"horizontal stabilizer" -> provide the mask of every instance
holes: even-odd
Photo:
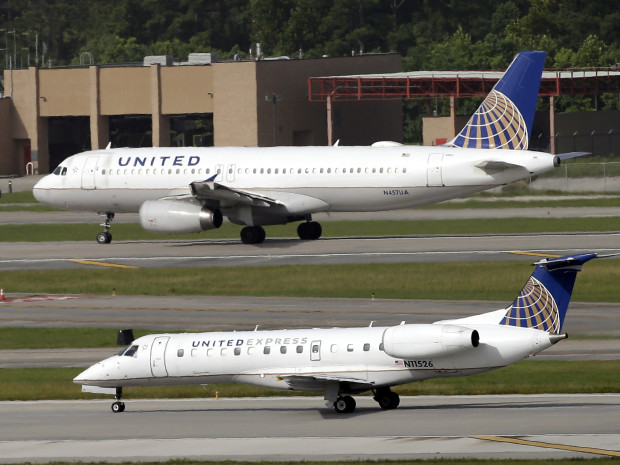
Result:
[[[495,174],[506,170],[515,169],[519,169],[519,168],[528,170],[524,166],[504,161],[484,161],[474,166],[483,170],[488,174]]]
[[[590,155],[592,154],[589,152],[567,152],[569,153],[565,153],[559,154],[557,156],[561,161],[565,160],[580,157]]]

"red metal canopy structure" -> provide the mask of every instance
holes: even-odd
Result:
[[[454,99],[462,97],[486,96],[503,75],[503,71],[418,71],[400,73],[320,77],[312,77],[308,79],[308,90],[309,102],[327,102],[328,124],[328,145],[332,145],[333,140],[331,115],[333,103],[350,101],[445,98],[451,98],[451,117],[454,118]],[[555,153],[555,129],[554,97],[565,95],[591,95],[603,93],[620,93],[620,77],[619,64],[608,68],[592,68],[545,70],[542,75],[539,96],[547,96],[550,100],[550,135],[551,153]]]
[[[308,89],[309,101],[385,100],[398,99],[420,99],[432,97],[463,97],[482,96],[487,95],[504,73],[496,71],[419,71],[414,72],[373,75],[314,77],[308,78]],[[614,66],[613,69],[607,68],[574,69],[564,70],[547,70],[543,72],[539,94],[541,96],[577,95],[620,92],[620,73]]]

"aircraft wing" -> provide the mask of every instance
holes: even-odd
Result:
[[[267,207],[273,205],[282,205],[282,202],[273,198],[245,190],[231,188],[213,181],[202,181],[200,182],[192,182],[190,185],[191,192],[195,198],[201,201],[222,201],[230,203],[239,203],[254,206],[258,206]]]
[[[343,376],[337,374],[333,374],[321,373],[323,374],[293,375],[289,375],[281,377],[281,380],[287,383],[292,390],[321,390],[325,389],[327,385],[335,382],[347,384],[349,390],[359,390],[361,391],[373,389],[374,385],[365,380],[359,378]]]

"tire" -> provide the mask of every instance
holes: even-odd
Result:
[[[124,403],[120,402],[117,401],[112,404],[111,408],[114,413],[120,413],[124,411],[125,410],[125,406]]]
[[[354,398],[350,396],[345,396],[343,397],[339,397],[334,403],[334,408],[337,413],[350,413],[354,411],[356,407],[356,402]]]
[[[104,232],[100,232],[97,236],[96,241],[97,239],[97,243],[102,244],[106,244],[110,242],[111,240],[111,235],[108,235],[110,234]],[[110,238],[108,241],[108,236],[110,236]]]

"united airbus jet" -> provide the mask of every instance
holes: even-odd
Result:
[[[521,52],[460,133],[444,146],[409,146],[391,142],[380,142],[368,147],[353,146],[307,147],[110,148],[86,152],[68,157],[49,175],[40,180],[33,189],[34,196],[42,203],[62,209],[99,212],[104,230],[96,236],[99,243],[111,243],[110,225],[115,213],[138,212],[141,226],[148,231],[164,233],[195,233],[220,227],[224,217],[233,223],[243,226],[240,239],[245,243],[261,243],[265,238],[264,226],[301,221],[297,230],[300,239],[311,240],[321,237],[323,227],[311,217],[318,212],[372,212],[408,208],[460,197],[504,185],[539,174],[558,166],[561,160],[578,154],[555,155],[527,150],[545,57],[545,52]]]
[[[577,273],[583,264],[596,257],[594,252],[539,260],[534,271],[511,305],[502,309],[465,318],[440,321],[430,324],[406,324],[384,327],[312,329],[266,330],[147,335],[132,341],[120,353],[95,364],[77,376],[73,381],[82,385],[83,391],[112,394],[117,398],[111,407],[115,413],[126,410],[122,398],[123,388],[131,386],[242,383],[269,388],[323,393],[327,404],[340,413],[351,413],[357,405],[352,395],[371,390],[374,399],[383,410],[397,408],[401,399],[390,387],[426,379],[472,375],[500,368],[534,355],[567,337],[562,330]]]

